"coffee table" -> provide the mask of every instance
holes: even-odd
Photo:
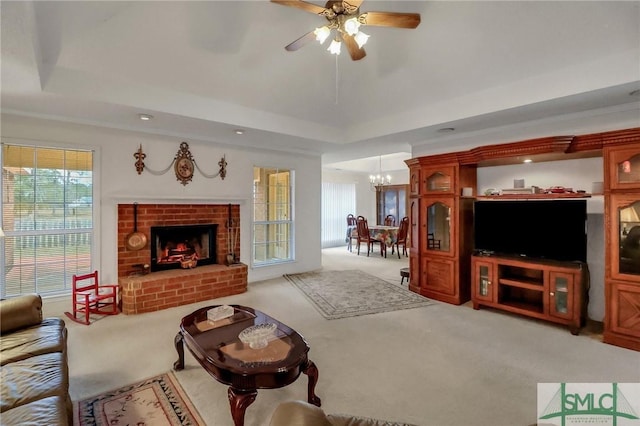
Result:
[[[230,317],[216,321],[208,321],[207,311],[220,305],[215,305],[199,309],[183,318],[174,342],[179,358],[174,364],[174,370],[182,370],[184,366],[184,344],[207,372],[218,381],[229,386],[228,394],[232,416],[235,426],[243,426],[246,408],[255,401],[258,389],[271,389],[283,387],[292,383],[303,373],[308,376],[308,402],[317,406],[321,406],[321,399],[315,395],[315,388],[318,378],[318,368],[308,357],[309,346],[303,337],[293,329],[260,311],[246,306],[232,305],[235,313]],[[248,327],[268,323],[276,324],[276,328],[265,348],[253,349],[239,340],[239,334]]]

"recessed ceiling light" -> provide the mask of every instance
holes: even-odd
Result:
[[[153,116],[148,114],[139,114],[138,116],[140,120],[147,121],[149,121],[153,119]]]
[[[244,134],[244,130],[240,129],[236,129],[235,132],[238,135],[240,135]]]
[[[530,163],[533,161],[530,159],[526,159],[522,162],[526,163]]]
[[[447,127],[445,128],[441,128],[437,130],[440,133],[447,133],[455,131],[455,128],[451,127]]]

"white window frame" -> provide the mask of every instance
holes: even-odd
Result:
[[[295,171],[290,168],[285,168],[258,166],[253,166],[254,176],[252,192],[252,210],[251,214],[252,218],[251,233],[251,264],[252,268],[257,268],[295,262],[295,219],[294,208],[295,202],[294,198],[295,178]],[[258,193],[255,188],[259,184],[263,185],[259,179],[261,171],[266,169],[269,170],[274,170],[278,173],[283,172],[288,172],[289,176],[288,193],[288,209],[289,215],[288,219],[268,220],[263,220],[260,218],[256,218],[256,206]],[[262,261],[256,260],[258,246],[266,246],[278,242],[267,240],[264,242],[257,242],[257,227],[274,225],[275,226],[284,224],[289,226],[288,238],[286,241],[289,248],[288,258],[272,258]],[[267,205],[270,203],[260,203]]]
[[[91,233],[90,256],[90,266],[87,272],[100,268],[100,256],[101,249],[99,244],[101,227],[99,210],[100,206],[100,184],[101,180],[100,159],[100,147],[91,145],[82,145],[27,139],[5,137],[1,138],[1,145],[12,145],[32,148],[53,149],[77,151],[92,151],[92,187],[93,191],[91,207],[92,211],[92,228],[79,228],[48,230],[41,230],[37,231],[39,235],[64,234],[74,233],[78,230],[86,231]],[[5,297],[6,287],[6,277],[5,238],[0,238],[0,297]],[[71,293],[71,274],[64,272],[65,281],[60,291],[42,293],[42,297],[67,295]],[[0,185],[0,220],[4,209],[3,194],[4,185]],[[3,230],[5,237],[24,235],[24,231],[18,232],[7,230]],[[0,167],[4,167],[4,160],[2,156],[2,147],[0,147]],[[0,176],[0,182],[4,184],[4,178]],[[36,283],[36,292],[38,287]]]

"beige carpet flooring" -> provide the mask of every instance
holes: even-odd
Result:
[[[427,307],[326,321],[298,290],[283,277],[251,284],[247,293],[148,314],[105,317],[86,327],[67,320],[69,332],[70,393],[77,400],[169,371],[176,358],[173,340],[181,318],[197,308],[211,304],[244,304],[264,311],[304,334],[311,347],[309,355],[319,368],[319,381],[316,391],[328,413],[347,413],[423,425],[509,425],[530,425],[536,422],[536,384],[540,382],[640,382],[640,355],[636,352],[601,343],[601,335],[586,331],[575,337],[564,327],[486,309],[475,311],[469,305],[456,306],[440,303]],[[187,351],[185,370],[177,373],[178,379],[208,425],[232,425],[226,387],[207,375]],[[408,265],[407,258],[357,255],[339,247],[323,250],[323,268],[337,270],[358,269],[400,285],[399,269]],[[259,391],[257,399],[246,411],[246,426],[266,426],[276,405],[285,400],[306,398],[307,379],[302,375],[294,384],[281,389]],[[45,300],[45,315],[63,317],[69,303],[65,300]]]

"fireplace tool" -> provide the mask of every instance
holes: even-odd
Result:
[[[235,250],[238,239],[239,230],[239,226],[234,226],[235,224],[233,219],[229,219],[227,223],[227,245],[229,251],[227,255],[227,264],[229,265],[237,263],[235,255]]]

